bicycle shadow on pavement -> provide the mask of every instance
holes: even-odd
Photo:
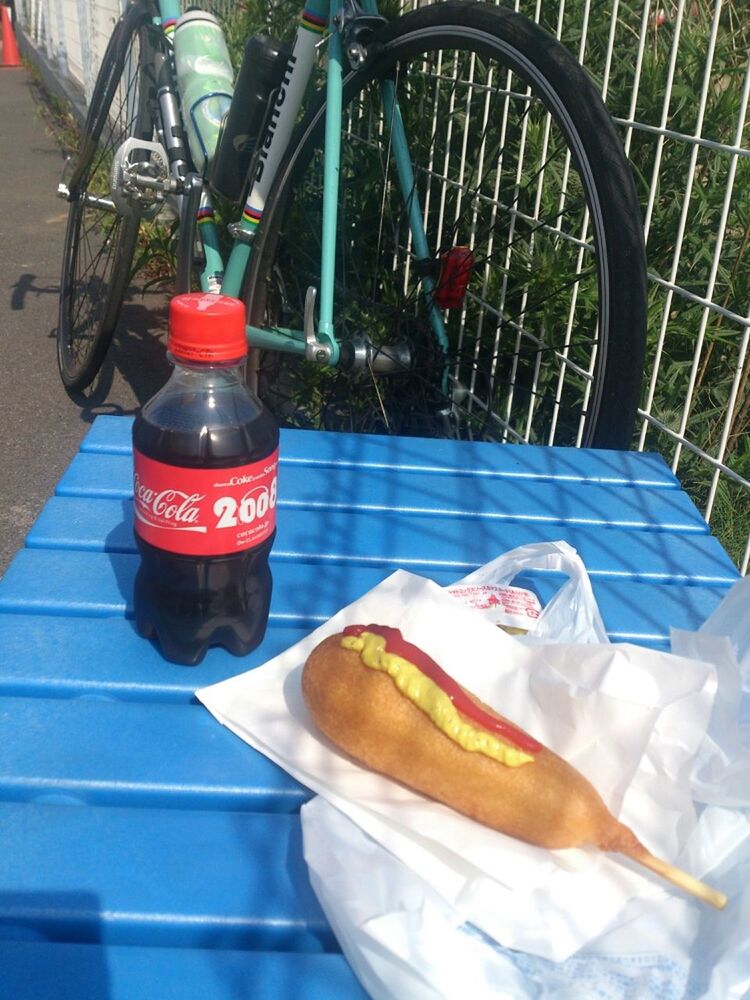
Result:
[[[10,286],[11,292],[10,307],[12,311],[24,311],[26,304],[26,299],[29,294],[37,295],[50,295],[59,296],[59,284],[36,285],[37,274],[30,272],[22,272],[15,283]]]
[[[99,415],[132,415],[165,384],[172,369],[166,354],[168,299],[163,293],[133,291],[123,304],[115,333],[101,369],[91,386],[81,393],[70,393],[71,397],[80,408],[81,419],[89,424]]]

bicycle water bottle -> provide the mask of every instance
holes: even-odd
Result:
[[[174,41],[175,66],[181,97],[182,114],[194,167],[204,175],[214,155],[222,122],[231,105],[234,74],[222,28],[215,16],[200,10],[192,10],[180,17],[175,28]]]
[[[135,583],[135,622],[141,636],[156,638],[166,659],[191,666],[200,662],[209,645],[222,645],[237,656],[247,654],[261,642],[267,625],[272,585],[269,556],[275,536],[279,431],[273,417],[244,382],[244,362],[246,357],[245,310],[240,301],[221,295],[190,293],[172,299],[167,348],[175,369],[166,385],[140,410],[133,428],[134,476],[134,529],[141,560]]]

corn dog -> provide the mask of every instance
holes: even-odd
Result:
[[[338,747],[360,763],[454,809],[491,828],[526,842],[550,849],[590,846],[624,855],[720,909],[727,904],[725,896],[649,853],[629,828],[613,817],[592,785],[570,764],[456,683],[425,652],[405,641],[398,629],[377,625],[355,625],[323,641],[310,655],[303,670],[302,693],[310,714],[321,731]]]

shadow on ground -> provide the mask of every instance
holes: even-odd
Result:
[[[116,331],[99,375],[88,389],[81,393],[70,393],[71,398],[80,409],[81,420],[89,424],[100,414],[121,415],[133,414],[164,385],[172,369],[166,355],[167,301],[164,295],[137,292],[123,305]],[[56,337],[56,330],[51,332],[51,336]]]

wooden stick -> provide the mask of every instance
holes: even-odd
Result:
[[[663,860],[656,857],[640,845],[638,850],[621,852],[638,863],[648,868],[688,893],[718,909],[724,909],[728,901],[726,895],[700,881],[689,874]]]

